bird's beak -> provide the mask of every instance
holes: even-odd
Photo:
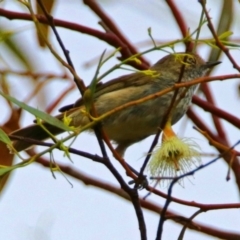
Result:
[[[209,62],[206,62],[205,67],[206,69],[210,69],[217,65],[221,63],[221,61],[213,61]]]

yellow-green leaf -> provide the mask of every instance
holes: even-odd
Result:
[[[26,69],[31,70],[33,69],[33,65],[26,54],[20,46],[20,44],[11,36],[16,33],[12,32],[14,31],[9,31],[2,28],[2,26],[0,26],[0,38],[3,42],[5,46],[4,47],[8,49],[14,56],[14,58],[20,61],[20,62]]]
[[[56,118],[50,115],[35,108],[29,106],[23,102],[19,101],[13,97],[10,96],[1,92],[0,91],[0,95],[1,95],[5,98],[12,102],[21,108],[27,111],[32,114],[38,118],[43,120],[50,124],[55,126],[66,131],[72,131],[72,127],[71,129],[69,126],[67,126],[62,122]]]
[[[11,144],[11,141],[6,133],[0,128],[0,141],[1,141],[7,144]]]
[[[0,165],[0,176],[4,176],[3,175],[10,172],[19,167],[18,165],[16,166],[17,165],[12,166],[8,166]]]
[[[227,38],[233,34],[233,32],[231,31],[227,31],[223,33],[222,33],[218,38],[222,40]]]

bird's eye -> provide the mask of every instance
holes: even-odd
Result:
[[[192,65],[196,65],[196,58],[195,58],[191,56],[189,57],[187,57],[186,62],[188,64]]]

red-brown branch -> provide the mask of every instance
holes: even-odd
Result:
[[[69,22],[58,19],[54,19],[54,25],[57,26],[65,28],[71,30],[83,33],[97,38],[107,43],[115,48],[120,48],[121,58],[124,59],[131,57],[131,54],[129,53],[128,46],[124,43],[113,33],[109,32],[105,33],[82,25]],[[11,11],[5,10],[0,8],[0,16],[12,20],[18,19],[23,20],[32,21],[32,18],[30,14],[22,13]],[[137,63],[134,61],[128,61],[126,64],[130,65],[137,69],[142,70],[146,70],[147,66],[146,65],[142,63],[142,64]],[[37,15],[39,16],[36,16],[39,22],[44,24],[48,24],[48,20],[43,16],[41,15]]]
[[[214,134],[212,132],[200,118],[192,109],[189,109],[187,113],[188,117],[192,120],[197,127],[202,130],[207,132],[210,137],[214,140],[219,142],[227,147],[230,145],[226,144],[225,140]],[[239,191],[240,189],[240,164],[237,158],[234,158],[234,160],[231,165],[233,171],[236,179],[236,183],[238,186]],[[232,159],[230,153],[223,155],[223,159],[229,164],[230,164]],[[221,155],[222,151],[221,149],[217,149]]]
[[[236,62],[229,52],[229,49],[222,44],[218,37],[211,20],[211,17],[210,17],[206,8],[205,0],[199,0],[200,4],[201,4],[203,9],[208,22],[208,27],[212,34],[215,40],[216,45],[224,52],[233,65],[233,67],[239,71],[240,73],[240,67]]]
[[[130,52],[129,51],[129,55],[133,55],[138,53],[137,49],[133,46],[130,42],[123,34],[118,28],[113,21],[103,10],[96,1],[92,0],[84,0],[83,2],[90,7],[92,11],[96,13],[101,19],[111,32],[112,32],[126,45]],[[139,58],[143,63],[146,67],[150,65],[149,64],[143,57],[139,57]],[[123,60],[125,59],[120,59]]]
[[[218,132],[219,137],[220,137],[226,140],[226,134],[221,123],[219,118],[216,116],[212,114],[212,118],[217,132]],[[202,84],[201,83],[201,88],[206,98],[209,103],[215,106],[215,102],[213,97],[212,92],[210,89],[208,84],[206,83]]]
[[[172,12],[177,24],[178,25],[183,37],[183,38],[187,37],[188,33],[188,29],[187,25],[184,20],[183,16],[177,7],[174,1],[172,0],[166,0],[167,3]],[[190,52],[192,50],[193,44],[192,45],[191,41],[187,41],[189,42],[185,42],[186,47],[186,51]]]
[[[192,99],[192,101],[193,103],[201,108],[206,111],[211,113],[212,114],[216,115],[218,117],[223,119],[227,121],[239,129],[240,129],[240,119],[229,113],[219,108],[218,108],[214,105],[210,103],[209,102],[202,99],[195,95],[194,95]]]
[[[188,222],[188,228],[203,233],[216,237],[223,239],[236,240],[240,238],[240,234],[224,231],[201,224],[193,221],[189,223],[187,218],[180,215],[172,211],[168,210],[166,216],[167,218],[172,220],[179,224],[184,225]],[[117,195],[118,196],[126,200],[131,201],[129,195],[124,191],[122,189],[101,181],[88,176],[76,170],[69,166],[58,164],[58,165],[63,172],[81,181],[86,185],[94,186],[101,189]],[[145,208],[158,214],[162,211],[162,208],[156,204],[150,202],[143,199],[139,199],[141,206]],[[209,205],[205,205],[205,210],[227,209],[232,208],[239,208],[240,204],[211,204]],[[48,168],[50,167],[49,161],[43,158],[40,158],[36,161],[40,164]],[[204,204],[200,205],[204,210]]]

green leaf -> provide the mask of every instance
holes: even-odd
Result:
[[[1,176],[14,170],[18,168],[21,168],[26,166],[32,163],[32,160],[28,161],[26,161],[16,164],[12,166],[8,166],[0,165],[0,176]]]
[[[92,104],[93,102],[94,97],[94,93],[95,93],[98,81],[98,78],[97,78],[101,67],[103,63],[103,58],[106,51],[105,49],[101,55],[96,71],[94,76],[92,80],[88,89],[84,92],[84,97],[83,95],[84,102],[86,109],[87,112],[89,112]]]
[[[7,144],[11,144],[11,141],[7,134],[0,128],[0,141],[1,141]]]
[[[38,118],[43,120],[50,124],[55,126],[66,131],[72,131],[72,128],[67,126],[62,122],[58,119],[50,115],[35,108],[29,106],[23,102],[19,101],[16,99],[8,95],[1,92],[0,91],[0,95],[1,95],[8,100],[12,102],[21,108],[27,111],[32,114]]]
[[[1,25],[0,27],[0,38],[2,42],[3,42],[5,46],[4,47],[10,51],[14,56],[14,58],[18,60],[25,68],[29,70],[33,69],[33,65],[24,51],[21,47],[18,41],[11,36],[15,34],[15,32],[7,30],[5,30]]]
[[[215,42],[208,41],[204,41],[205,43],[214,49],[220,49],[216,46]]]
[[[13,170],[13,168],[11,167],[0,165],[0,176],[2,176],[7,173]]]
[[[239,48],[240,46],[239,44],[236,44],[231,42],[225,41],[220,41],[226,46]]]
[[[49,14],[51,14],[52,10],[54,6],[55,0],[41,0],[43,5],[45,9],[48,13]],[[45,36],[48,41],[49,39],[48,40],[49,36],[49,26],[44,24],[39,25],[41,26],[41,30],[44,35]],[[46,45],[44,41],[41,36],[41,33],[40,35],[38,31],[37,33],[39,45],[42,47],[45,47]],[[39,4],[36,4],[37,10],[37,14],[41,15],[45,15],[44,14]]]
[[[227,38],[233,34],[233,32],[231,31],[227,31],[223,33],[222,33],[218,38],[222,40]]]
[[[12,171],[17,168],[22,167],[21,165],[17,164],[18,165],[8,166],[0,165],[0,176],[1,176]]]

